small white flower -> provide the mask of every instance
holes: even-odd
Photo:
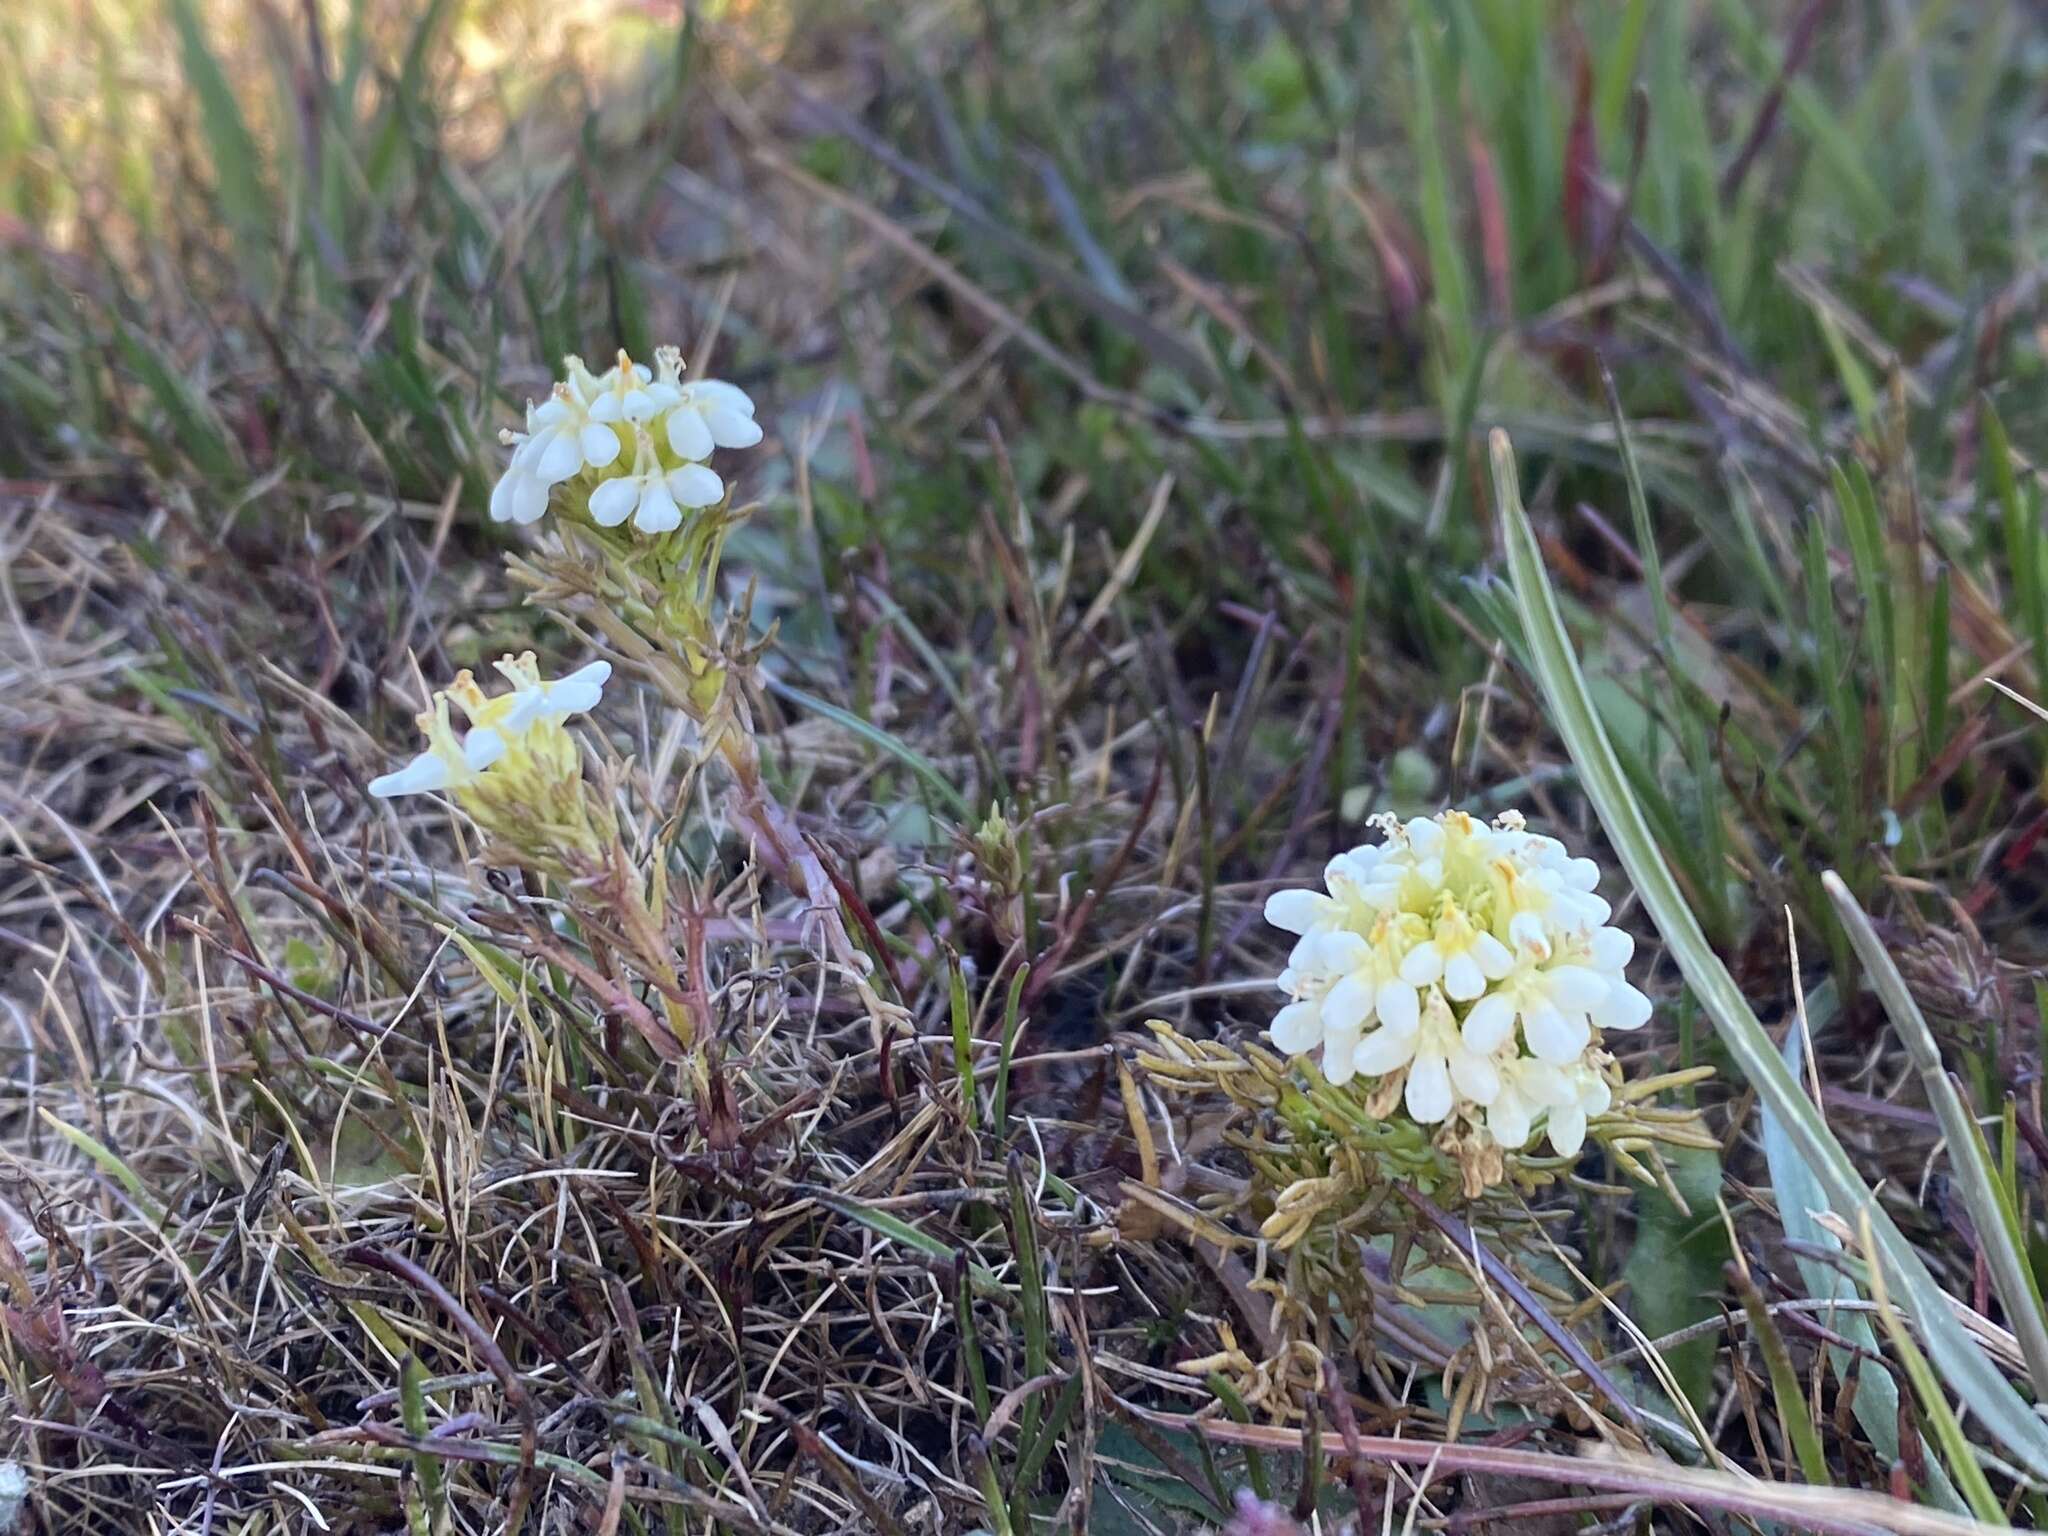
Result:
[[[514,701],[501,727],[509,734],[519,734],[543,719],[557,721],[594,709],[601,700],[603,687],[612,673],[609,661],[596,661],[558,679],[544,680],[532,671],[530,652],[523,665],[509,657],[496,662],[497,669],[515,685]]]
[[[1478,927],[1447,891],[1432,925],[1431,937],[1413,948],[1402,961],[1401,978],[1418,987],[1441,981],[1447,996],[1457,1002],[1471,1001],[1482,996],[1490,983],[1507,977],[1514,968],[1514,953],[1489,932]]]
[[[635,529],[648,535],[667,532],[681,526],[683,510],[713,506],[724,497],[724,485],[717,475],[702,464],[687,464],[665,471],[651,439],[644,431],[637,431],[634,466],[628,473],[603,480],[589,495],[590,518],[602,527],[615,527],[631,518]]]
[[[452,728],[447,695],[437,696],[435,710],[418,715],[416,722],[429,739],[429,747],[399,769],[373,779],[366,788],[373,797],[384,798],[457,789],[475,783],[486,769],[503,757],[508,745],[498,730],[488,728],[474,729],[458,740]]]
[[[1546,1119],[1546,1134],[1555,1152],[1563,1157],[1575,1157],[1583,1147],[1589,1117],[1606,1112],[1612,1102],[1612,1092],[1604,1076],[1596,1066],[1582,1061],[1567,1069],[1564,1074],[1568,1096],[1563,1103],[1550,1107]]]
[[[507,434],[508,438],[518,437],[521,444],[492,492],[489,508],[492,521],[526,524],[536,521],[546,512],[551,487],[538,477],[524,451],[527,439],[517,434]]]
[[[1516,1152],[1528,1143],[1536,1119],[1552,1108],[1572,1101],[1575,1093],[1562,1069],[1532,1057],[1514,1056],[1499,1063],[1500,1090],[1486,1111],[1486,1128],[1502,1149]]]
[[[734,385],[709,378],[683,383],[680,353],[671,347],[657,352],[661,408],[667,412],[665,423],[667,442],[674,453],[685,462],[709,460],[715,448],[745,449],[759,443],[764,433],[754,420],[755,407],[750,397]]]
[[[655,376],[645,365],[635,364],[624,350],[620,350],[615,366],[600,379],[590,380],[574,357],[565,360],[576,382],[588,380],[589,418],[596,423],[639,425],[650,421],[666,406],[673,403],[673,389],[655,382]]]
[[[1573,1060],[1582,1052],[1591,1038],[1591,1009],[1605,1000],[1609,985],[1604,977],[1586,967],[1568,964],[1543,964],[1526,959],[1474,1004],[1465,1022],[1467,1040],[1477,1049],[1492,1050],[1509,1040],[1517,1023],[1531,1052],[1543,1060],[1561,1064]]]
[[[403,767],[372,780],[367,790],[378,798],[456,790],[472,786],[517,747],[531,746],[526,737],[537,727],[555,727],[571,715],[588,711],[598,705],[611,672],[610,662],[599,660],[553,681],[540,677],[534,652],[503,656],[494,666],[513,686],[510,692],[487,696],[467,669],[459,672],[451,686],[436,695],[433,709],[415,717],[429,745]],[[461,708],[471,728],[459,739],[452,726],[451,706]]]
[[[629,518],[644,533],[662,533],[680,525],[682,511],[717,504],[726,495],[723,481],[703,464],[717,448],[749,448],[762,440],[752,400],[734,385],[714,380],[682,381],[680,352],[662,347],[653,370],[620,352],[615,366],[594,377],[578,357],[564,358],[564,376],[540,404],[528,403],[525,431],[499,434],[513,452],[490,497],[492,520],[525,524],[538,520],[548,508],[554,487],[592,470],[597,480],[590,497],[592,517],[603,526],[616,526]],[[680,462],[673,470],[660,463],[663,450]],[[644,454],[640,445],[666,444],[666,449]],[[630,461],[621,462],[628,448],[635,450]]]
[[[1469,1048],[1442,990],[1431,986],[1416,1025],[1405,1028],[1388,1023],[1361,1041],[1353,1057],[1358,1072],[1378,1076],[1406,1065],[1408,1072],[1403,1098],[1410,1117],[1420,1124],[1436,1124],[1447,1118],[1461,1100],[1483,1106],[1492,1102],[1502,1088],[1498,1069],[1489,1056]]]
[[[1591,1010],[1592,1024],[1603,1030],[1633,1031],[1648,1022],[1654,1011],[1650,998],[1626,980],[1625,967],[1633,956],[1634,940],[1626,931],[1604,926],[1586,937],[1587,963],[1597,970],[1607,983],[1606,995]]]
[[[1369,962],[1370,950],[1365,940],[1346,930],[1307,935],[1296,945],[1281,984],[1297,1000],[1279,1012],[1270,1030],[1277,1046],[1291,1055],[1323,1048],[1323,1071],[1331,1083],[1341,1085],[1353,1075],[1352,1055],[1360,1036],[1363,1020],[1341,1003],[1334,1011],[1329,1002],[1335,989]]]
[[[622,405],[633,382],[647,370],[637,369],[621,352],[620,365],[600,379],[592,376],[578,357],[565,358],[566,380],[556,383],[547,401],[527,407],[527,432],[503,434],[515,451],[491,499],[493,520],[531,522],[543,512],[552,487],[579,474],[586,466],[602,470],[621,453],[621,439],[613,423],[627,420]]]

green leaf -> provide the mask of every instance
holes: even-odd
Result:
[[[1659,1187],[1640,1187],[1636,1195],[1637,1236],[1623,1275],[1629,1285],[1629,1313],[1652,1339],[1721,1314],[1722,1268],[1729,1256],[1726,1232],[1715,1204],[1721,1181],[1720,1155],[1711,1149],[1671,1148],[1663,1156],[1686,1206],[1679,1206]],[[1693,1407],[1704,1415],[1711,1410],[1717,1339],[1705,1334],[1659,1351]]]

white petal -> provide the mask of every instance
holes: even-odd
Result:
[[[1400,904],[1403,871],[1399,869],[1390,870],[1383,866],[1372,879],[1358,887],[1357,897],[1362,903],[1376,911],[1394,911]]]
[[[1384,1075],[1408,1064],[1414,1057],[1417,1036],[1382,1028],[1365,1035],[1352,1053],[1357,1072],[1373,1076]]]
[[[1587,929],[1595,929],[1607,923],[1612,914],[1612,908],[1604,899],[1594,894],[1567,890],[1559,893],[1559,906],[1577,926]]]
[[[1566,883],[1579,891],[1590,892],[1596,889],[1600,878],[1600,870],[1598,864],[1590,858],[1579,857],[1568,860],[1564,866]]]
[[[1472,1102],[1482,1105],[1491,1104],[1501,1091],[1500,1075],[1493,1062],[1486,1057],[1465,1049],[1455,1049],[1450,1053],[1449,1066],[1454,1083],[1459,1093]]]
[[[1322,1042],[1324,1032],[1319,1007],[1315,1003],[1298,1001],[1283,1007],[1275,1016],[1269,1028],[1269,1033],[1275,1045],[1285,1054],[1294,1055],[1309,1051]]]
[[[654,397],[643,389],[635,388],[625,392],[620,408],[625,419],[630,422],[641,422],[650,418],[654,413],[657,403]]]
[[[1325,867],[1324,882],[1331,895],[1338,899],[1359,899],[1366,886],[1370,883],[1372,863],[1362,856],[1377,850],[1357,849],[1350,853],[1337,855]]]
[[[1444,973],[1443,956],[1434,941],[1425,940],[1414,947],[1403,957],[1399,969],[1400,979],[1412,987],[1421,988],[1435,983]]]
[[[1575,1107],[1552,1109],[1547,1116],[1547,1134],[1553,1148],[1559,1156],[1575,1157],[1583,1147],[1586,1131],[1586,1115]]]
[[[1545,1008],[1523,1017],[1524,1036],[1532,1053],[1541,1060],[1561,1064],[1572,1062],[1582,1053],[1590,1039],[1590,1022],[1584,1014],[1567,1015],[1555,1009]]]
[[[1586,1011],[1601,1003],[1607,996],[1610,989],[1606,979],[1597,972],[1581,966],[1559,965],[1542,972],[1542,981],[1547,994],[1559,1008],[1568,1011]]]
[[[668,440],[673,452],[686,461],[704,460],[712,454],[715,444],[710,430],[701,414],[687,402],[673,411],[667,419]]]
[[[629,476],[604,481],[593,490],[589,498],[589,512],[592,520],[602,527],[616,527],[632,514],[640,499],[641,481]]]
[[[1443,967],[1443,984],[1447,996],[1456,1001],[1470,1001],[1481,996],[1486,991],[1487,979],[1469,948],[1454,953]]]
[[[521,524],[531,524],[546,512],[550,494],[549,487],[531,474],[521,474],[512,496],[511,515],[514,521]]]
[[[1337,904],[1325,895],[1308,889],[1292,889],[1273,892],[1268,898],[1263,909],[1266,922],[1285,931],[1299,935],[1305,934],[1326,916],[1334,916]]]
[[[1415,988],[1397,979],[1391,979],[1380,984],[1375,997],[1375,1006],[1379,1017],[1387,1027],[1406,1033],[1413,1033],[1418,1027],[1420,1012],[1418,992]]]
[[[1341,1086],[1351,1080],[1357,1071],[1353,1057],[1354,1046],[1350,1049],[1340,1049],[1338,1040],[1326,1039],[1320,1062],[1320,1069],[1328,1082],[1334,1086]]]
[[[505,737],[521,737],[533,724],[549,715],[548,695],[540,688],[526,688],[519,691],[511,707],[500,720],[498,729]]]
[[[1419,858],[1427,859],[1440,854],[1446,838],[1442,827],[1435,819],[1418,817],[1410,820],[1404,828],[1410,846]]]
[[[1374,1016],[1375,998],[1373,986],[1363,972],[1353,972],[1340,979],[1323,999],[1322,1006],[1326,1027],[1333,1032],[1355,1033]]]
[[[604,686],[611,674],[611,663],[599,659],[555,681],[548,689],[548,704],[551,712],[561,716],[586,712],[595,708],[601,700]]]
[[[1612,1105],[1612,1092],[1605,1079],[1592,1069],[1584,1069],[1581,1074],[1581,1084],[1576,1097],[1577,1108],[1589,1115],[1605,1113]]]
[[[702,464],[686,464],[671,472],[667,477],[668,488],[675,501],[681,506],[695,508],[714,506],[723,498],[725,491],[724,484],[717,474]]]
[[[1479,933],[1470,949],[1483,974],[1490,980],[1501,980],[1510,974],[1515,964],[1513,952],[1491,933]]]
[[[701,403],[713,403],[748,417],[755,416],[755,405],[749,396],[737,386],[721,380],[702,379],[689,386],[691,397]]]
[[[489,502],[490,517],[495,522],[505,522],[513,519],[515,497],[520,482],[527,478],[524,474],[509,467],[493,488]]]
[[[624,414],[617,392],[608,389],[591,404],[588,413],[590,420],[601,423],[612,423],[620,421]]]
[[[579,439],[584,460],[593,467],[602,468],[609,465],[617,458],[620,451],[620,443],[617,433],[607,426],[594,423],[584,427]]]
[[[679,526],[682,520],[681,512],[664,481],[657,480],[650,483],[643,494],[633,520],[633,526],[640,532],[652,535],[670,531]]]
[[[1619,971],[1625,968],[1633,956],[1636,942],[1627,931],[1610,927],[1597,928],[1590,936],[1589,945],[1593,965],[1601,971]]]
[[[1348,930],[1336,930],[1307,936],[1297,948],[1297,957],[1306,949],[1311,964],[1327,974],[1341,975],[1363,968],[1371,958],[1371,948],[1361,936]]]
[[[583,455],[580,440],[565,428],[558,428],[545,435],[546,447],[538,450],[533,473],[545,485],[553,485],[574,476],[583,467]],[[536,438],[536,443],[542,442],[543,438]]]
[[[1453,1097],[1446,1061],[1439,1055],[1417,1057],[1410,1070],[1405,1090],[1405,1102],[1411,1118],[1421,1125],[1439,1123],[1451,1112]]]
[[[528,425],[530,429],[544,429],[557,426],[567,420],[570,414],[570,406],[559,397],[551,396],[538,406],[530,409],[528,415]]]
[[[1509,998],[1498,992],[1481,998],[1466,1016],[1462,1028],[1462,1037],[1470,1050],[1486,1053],[1496,1050],[1513,1035],[1516,1011]]]
[[[1518,912],[1509,921],[1509,938],[1515,948],[1540,958],[1548,958],[1550,945],[1542,920],[1533,912]]]
[[[1537,1106],[1552,1107],[1575,1102],[1577,1091],[1565,1072],[1550,1064],[1525,1057],[1515,1065],[1517,1089],[1528,1101]]]
[[[379,798],[439,791],[447,786],[449,775],[447,765],[431,752],[422,752],[402,768],[375,778],[367,785],[368,793]]]
[[[1486,1119],[1487,1127],[1496,1142],[1506,1151],[1518,1150],[1527,1143],[1532,1127],[1531,1106],[1513,1089],[1504,1088],[1488,1107]]]
[[[1593,1011],[1594,1022],[1602,1029],[1629,1031],[1639,1028],[1648,1022],[1654,1010],[1650,998],[1628,983],[1610,979],[1606,994]]]
[[[463,755],[465,763],[472,773],[481,772],[500,760],[507,750],[507,743],[499,731],[489,728],[472,729],[463,740]]]
[[[735,449],[752,447],[762,441],[763,431],[751,417],[716,401],[706,401],[699,405],[703,418],[715,443],[721,447]]]

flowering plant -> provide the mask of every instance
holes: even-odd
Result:
[[[504,431],[501,439],[515,450],[489,502],[493,520],[532,523],[546,511],[558,486],[580,490],[589,518],[602,527],[616,527],[630,518],[636,531],[652,536],[680,528],[686,512],[719,505],[728,495],[722,479],[706,465],[716,447],[747,448],[762,441],[751,398],[735,386],[714,379],[684,383],[679,350],[658,348],[653,371],[621,351],[613,368],[594,377],[578,356],[564,358],[565,378],[555,383],[547,401],[527,404],[526,432]]]
[[[524,430],[500,434],[511,453],[488,503],[493,520],[528,526],[554,510],[553,536],[509,563],[530,596],[573,627],[588,624],[608,651],[695,723],[702,760],[720,763],[730,782],[729,804],[754,856],[805,898],[810,924],[877,1020],[887,1010],[866,979],[869,962],[850,939],[830,872],[767,787],[744,691],[762,644],[750,635],[745,604],[726,616],[718,610],[718,569],[725,538],[737,521],[730,484],[708,462],[718,450],[744,449],[763,441],[753,401],[734,384],[686,377],[679,351],[662,347],[649,367],[623,353],[600,375],[571,355],[545,400],[527,405]],[[492,697],[465,671],[420,718],[428,749],[368,787],[377,797],[444,791],[487,832],[510,861],[562,882],[564,899],[632,958],[640,981],[664,996],[666,1019],[621,1006],[666,1057],[702,1029],[702,995],[675,991],[673,953],[701,949],[701,934],[664,934],[665,924],[696,921],[667,900],[662,851],[628,852],[614,827],[609,797],[583,782],[580,756],[562,721],[596,708],[614,663],[603,659],[549,682],[530,653],[497,664],[512,690]],[[451,707],[469,722],[458,736]],[[631,989],[610,987],[622,1004]]]
[[[1595,893],[1599,868],[1554,839],[1531,832],[1515,811],[1486,824],[1460,811],[1447,811],[1433,818],[1379,821],[1380,840],[1336,857],[1325,870],[1325,891],[1281,890],[1265,904],[1267,921],[1300,937],[1278,983],[1291,999],[1271,1022],[1270,1038],[1290,1056],[1317,1052],[1321,1074],[1334,1087],[1369,1078],[1368,1102],[1383,1116],[1399,1104],[1418,1126],[1445,1126],[1451,1135],[1480,1128],[1504,1152],[1528,1145],[1539,1122],[1557,1155],[1571,1157],[1583,1146],[1589,1119],[1610,1109],[1615,1069],[1601,1045],[1601,1031],[1638,1029],[1651,1017],[1651,1003],[1623,974],[1634,950],[1631,936],[1607,924],[1610,906]]]

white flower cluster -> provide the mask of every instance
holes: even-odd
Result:
[[[1611,1101],[1599,1031],[1639,1029],[1652,1015],[1650,1000],[1623,975],[1634,948],[1630,934],[1606,925],[1612,909],[1595,893],[1599,867],[1550,837],[1530,833],[1519,813],[1505,813],[1489,826],[1460,811],[1430,818],[1380,820],[1383,841],[1339,855],[1325,869],[1326,892],[1291,890],[1273,894],[1264,908],[1269,923],[1300,936],[1279,983],[1292,999],[1273,1019],[1270,1036],[1289,1055],[1321,1050],[1321,1072],[1331,1084],[1406,1073],[1402,1099],[1412,1120],[1432,1126],[1460,1113],[1510,1152],[1526,1145],[1540,1119],[1556,1153],[1570,1157],[1582,1148],[1588,1117],[1605,1112]]]
[[[515,771],[538,752],[560,747],[561,721],[597,707],[611,672],[610,662],[596,661],[558,679],[542,679],[531,651],[501,658],[494,666],[512,685],[511,692],[487,696],[467,670],[460,672],[451,687],[436,694],[433,709],[416,718],[430,745],[400,769],[373,779],[366,788],[377,798],[468,789],[496,766],[502,774]],[[457,738],[450,715],[451,701],[465,713],[471,728]]]
[[[714,380],[683,381],[680,351],[672,347],[657,349],[653,370],[620,352],[615,366],[595,377],[576,356],[564,358],[565,375],[545,402],[527,405],[527,431],[500,434],[514,453],[489,502],[492,520],[530,523],[544,515],[555,487],[589,475],[588,512],[599,526],[615,527],[631,518],[634,529],[651,536],[679,528],[685,511],[718,505],[726,493],[724,482],[706,463],[716,448],[747,448],[762,440],[751,399],[734,385]]]

